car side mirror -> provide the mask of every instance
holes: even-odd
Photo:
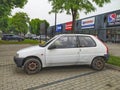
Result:
[[[47,48],[50,49],[55,49],[56,47],[56,45],[51,45]]]

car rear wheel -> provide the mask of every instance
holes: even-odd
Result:
[[[23,39],[18,39],[19,42],[23,41]]]
[[[42,66],[40,61],[38,59],[34,58],[28,58],[24,64],[24,71],[28,74],[33,74],[37,73],[41,70]]]
[[[91,65],[93,69],[98,70],[102,70],[103,69],[105,65],[105,61],[104,58],[100,57],[96,57],[93,61]]]

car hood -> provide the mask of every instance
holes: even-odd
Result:
[[[37,46],[33,46],[25,48],[22,49],[17,52],[18,53],[31,52],[41,50],[45,49],[44,48],[39,46],[38,44]]]

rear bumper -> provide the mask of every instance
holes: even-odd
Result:
[[[110,55],[108,54],[104,54],[104,59],[105,57],[106,63],[109,59]]]

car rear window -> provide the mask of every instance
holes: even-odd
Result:
[[[88,36],[78,36],[79,42],[79,47],[95,47],[96,45],[95,41],[90,37]]]

